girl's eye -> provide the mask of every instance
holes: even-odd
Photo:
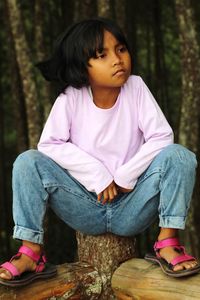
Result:
[[[124,46],[122,46],[117,50],[122,53],[126,51],[128,49]]]
[[[103,59],[106,55],[104,54],[100,54],[96,57],[99,59]]]

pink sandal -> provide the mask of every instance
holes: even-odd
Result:
[[[185,249],[184,247],[180,245],[178,238],[169,238],[161,241],[157,241],[154,245],[154,249],[156,256],[151,254],[146,254],[145,257],[146,260],[159,264],[163,272],[168,275],[174,277],[182,277],[192,275],[198,273],[200,270],[200,266],[198,263],[196,266],[189,269],[185,269],[178,271],[173,271],[174,266],[182,262],[196,260],[195,258],[187,254],[186,255]],[[159,250],[169,246],[174,247],[175,250],[180,253],[180,255],[169,263],[159,255]]]
[[[46,257],[44,255],[40,255],[36,254],[33,250],[26,246],[21,246],[18,253],[14,256],[11,258],[10,262],[7,262],[1,265],[0,268],[2,268],[10,272],[12,276],[12,280],[5,280],[0,278],[0,284],[7,286],[14,287],[20,287],[28,284],[37,279],[44,278],[46,279],[54,276],[57,272],[56,267],[47,263]],[[24,254],[31,258],[31,259],[37,263],[37,266],[34,272],[25,272],[21,274],[19,272],[16,267],[12,264],[12,260],[15,259],[19,258],[22,254]]]

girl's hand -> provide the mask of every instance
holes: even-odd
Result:
[[[117,185],[117,190],[123,193],[127,193],[132,191],[134,189],[128,189],[118,186]]]
[[[101,200],[103,205],[104,204],[107,202],[112,202],[115,197],[116,197],[118,193],[117,191],[117,187],[114,181],[112,181],[110,185],[99,194],[98,193],[97,199],[100,203]]]

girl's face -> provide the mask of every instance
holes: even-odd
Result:
[[[88,63],[89,63],[88,69],[89,79],[90,84],[93,90],[98,89],[98,90],[115,89],[121,87],[127,80],[130,75],[131,71],[131,58],[129,53],[127,49],[124,45],[119,43],[117,39],[108,31],[104,31],[104,41],[103,45],[104,47],[101,53],[97,52],[96,58],[90,58]]]

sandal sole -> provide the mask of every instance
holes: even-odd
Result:
[[[170,270],[170,269],[167,262],[165,260],[161,259],[158,258],[150,254],[146,254],[144,258],[146,258],[144,259],[160,266],[162,271],[167,275],[171,277],[177,278],[184,277],[197,274],[200,272],[200,265],[195,266],[195,267],[188,270],[174,271]]]
[[[17,277],[20,279],[16,279],[6,280],[0,279],[0,284],[9,287],[22,287],[27,285],[31,283],[36,280],[41,279],[48,279],[53,277],[57,274],[57,270],[56,266],[48,264],[47,265],[44,271],[36,273],[32,272],[27,272],[23,273],[20,277]]]

